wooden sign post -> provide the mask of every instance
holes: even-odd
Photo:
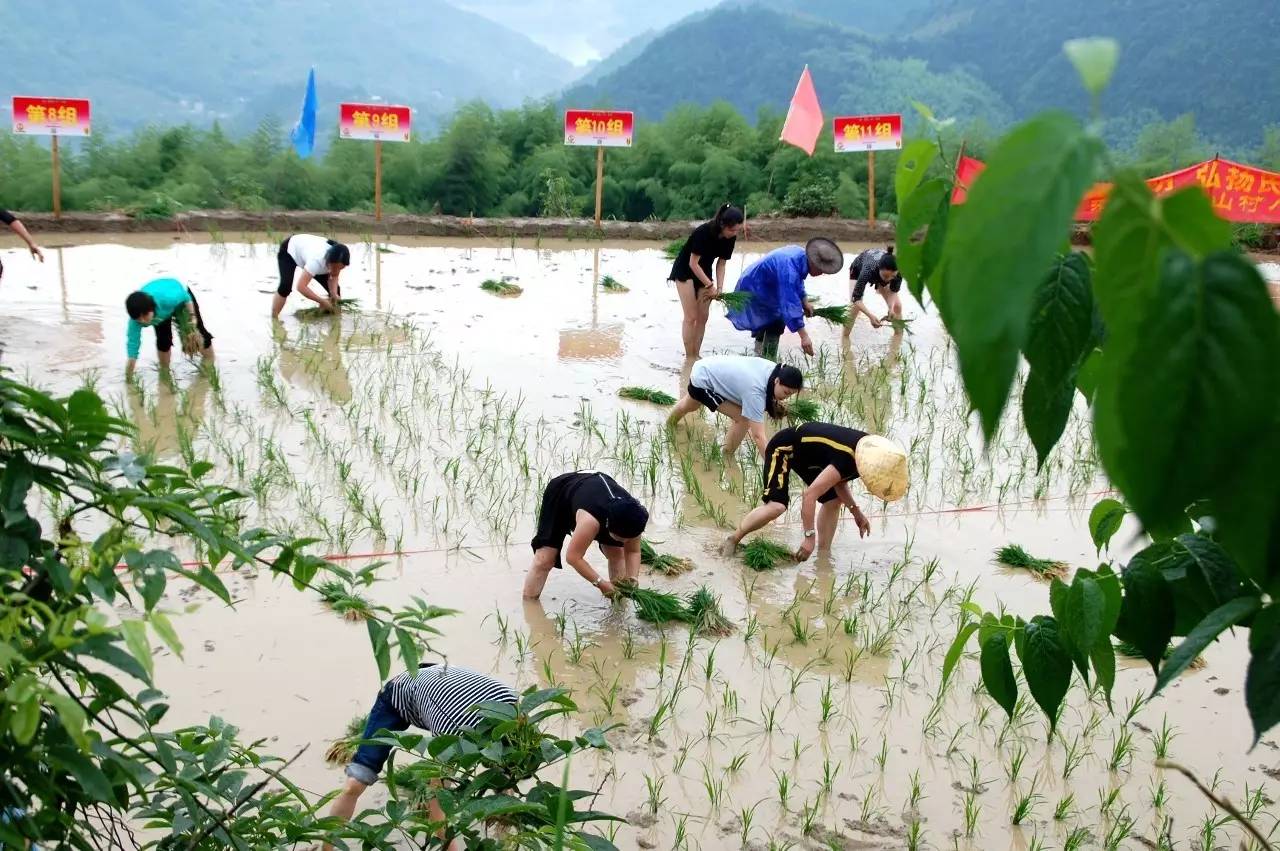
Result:
[[[51,137],[52,207],[56,219],[61,219],[60,164],[59,136],[70,135],[85,137],[91,135],[91,102],[84,99],[13,96],[12,101],[12,133],[20,135],[46,135]]]
[[[602,225],[602,213],[604,170],[604,147],[631,147],[634,139],[634,116],[633,112],[611,111],[567,110],[565,116],[565,144],[571,146],[592,146],[597,148],[594,222],[597,229]]]
[[[375,221],[382,221],[382,141],[409,142],[411,137],[412,110],[406,106],[379,104],[341,103],[339,109],[340,139],[374,140],[374,193]]]
[[[876,213],[875,170],[875,150],[900,150],[902,146],[902,119],[900,114],[876,115],[838,117],[834,120],[835,148],[836,153],[868,152],[868,218],[871,223],[875,223]]]

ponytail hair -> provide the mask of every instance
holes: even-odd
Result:
[[[877,271],[889,271],[898,272],[898,264],[894,252],[894,247],[889,245],[879,259],[877,265]]]
[[[744,213],[740,208],[736,207],[729,203],[725,203],[718,210],[712,222],[717,229],[732,226],[741,225],[745,219]]]
[[[349,266],[351,261],[350,250],[346,245],[328,238],[327,242],[329,246],[325,255],[325,260],[326,264],[338,263],[344,266]]]
[[[765,410],[772,419],[782,419],[786,413],[785,407],[779,405],[775,395],[775,388],[780,382],[783,386],[797,390],[803,389],[803,375],[799,369],[790,365],[779,364],[775,367],[766,384],[765,399]]]

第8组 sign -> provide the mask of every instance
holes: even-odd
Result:
[[[609,147],[628,147],[633,144],[634,134],[634,113],[625,111],[567,110],[565,116],[565,144],[572,146]]]
[[[407,106],[380,104],[340,103],[340,139],[398,142],[410,142],[411,122],[411,109]]]
[[[900,149],[902,145],[902,118],[900,114],[837,117],[834,121],[835,151],[839,153]]]
[[[13,96],[12,101],[12,130],[13,134],[60,136],[90,136],[91,107],[89,99]]]

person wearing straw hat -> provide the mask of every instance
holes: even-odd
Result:
[[[815,550],[828,551],[833,540],[842,506],[848,509],[857,524],[861,538],[870,534],[870,523],[853,498],[847,482],[859,477],[871,495],[888,503],[903,498],[907,488],[908,461],[906,452],[895,442],[883,437],[828,423],[810,422],[779,431],[768,444],[764,459],[764,489],[763,504],[750,512],[722,545],[722,555],[731,555],[745,536],[769,524],[784,514],[788,508],[790,473],[795,471],[806,485],[802,498],[801,517],[804,538],[795,555],[798,561],[806,561]]]
[[[805,316],[812,316],[812,307],[807,300],[805,282],[807,278],[839,273],[844,267],[843,253],[834,241],[816,236],[804,246],[794,245],[775,249],[753,264],[742,274],[735,288],[736,292],[749,294],[750,298],[744,305],[730,309],[726,316],[737,329],[751,332],[756,342],[756,355],[775,357],[779,341],[785,331],[799,334],[802,349],[808,356],[814,353],[813,345],[805,326]]]

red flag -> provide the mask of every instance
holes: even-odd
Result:
[[[957,163],[955,173],[955,185],[952,197],[952,204],[963,204],[967,199],[967,194],[974,182],[986,167],[985,163],[972,157],[962,156]]]
[[[809,69],[806,64],[796,88],[781,135],[779,139],[805,151],[808,155],[812,156],[819,136],[824,126],[824,119]]]

